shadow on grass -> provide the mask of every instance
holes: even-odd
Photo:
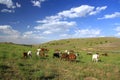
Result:
[[[1,66],[0,64],[0,69],[3,70],[5,70],[10,68],[12,68],[6,65],[2,64]]]
[[[52,80],[60,75],[50,75],[48,76],[42,76],[41,75],[40,80]]]
[[[51,80],[55,78],[54,76],[44,76],[40,77],[40,80]]]

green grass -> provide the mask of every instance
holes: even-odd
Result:
[[[101,50],[92,50],[94,53],[99,51],[100,54],[107,52],[108,54],[108,56],[100,56],[101,62],[95,63],[94,64],[91,60],[91,55],[86,55],[87,51],[81,49],[86,48],[90,48],[91,45],[88,44],[92,43],[92,48],[97,47],[95,46],[100,46],[102,45],[106,47],[105,44],[108,45],[106,44],[112,43],[111,46],[109,47],[112,47],[112,44],[113,44],[119,41],[118,39],[114,38],[107,38],[103,39],[97,38],[97,40],[95,39],[89,38],[91,39],[72,39],[72,43],[71,40],[63,40],[59,42],[56,41],[51,43],[51,42],[36,46],[37,45],[31,46],[33,47],[29,46],[19,45],[7,43],[0,43],[0,80],[119,80],[120,78],[120,54],[118,51],[120,49],[118,44],[117,47],[113,49],[109,48],[102,50],[99,48]],[[80,55],[79,60],[78,62],[73,62],[57,59],[53,59],[52,56],[53,50],[57,48],[63,51],[66,49],[75,49]],[[41,46],[44,47],[48,48],[50,50],[48,54],[49,54],[49,57],[45,58],[41,58],[36,56],[36,49]],[[30,50],[34,53],[32,53],[32,58],[23,59],[22,52]],[[101,44],[96,44],[96,43],[100,43]],[[79,42],[75,42],[79,40]],[[104,44],[102,43],[105,42]],[[93,44],[94,42],[94,46]]]

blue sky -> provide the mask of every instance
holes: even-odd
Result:
[[[120,37],[120,0],[0,0],[0,42],[12,42],[22,44],[37,44],[50,41],[53,40],[65,39],[70,38],[79,38],[98,37]]]

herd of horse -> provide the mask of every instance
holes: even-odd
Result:
[[[61,50],[55,49],[57,50],[54,50],[53,54],[53,58],[59,58],[65,60],[72,61],[76,61],[76,60],[79,56],[79,55],[77,52],[76,54],[74,50],[68,50],[70,51],[66,50],[63,52],[59,51]],[[41,57],[48,57],[48,54],[49,50],[45,48],[39,48],[38,50],[37,48],[36,56]],[[93,52],[88,52],[87,55],[92,55],[92,61],[94,62],[98,62],[99,60],[99,54],[98,53],[94,54],[91,53]],[[30,51],[26,52],[23,52],[23,57],[25,58],[32,57],[32,52]],[[102,56],[109,56],[107,55],[109,54],[106,53],[102,54]]]
[[[75,61],[79,54],[75,53],[73,50],[69,50],[71,51],[65,50],[64,52],[60,52],[60,50],[56,49],[55,51],[54,49],[53,58],[59,58],[65,60]],[[39,48],[38,50],[37,48],[36,56],[41,57],[48,57],[48,52],[49,50],[45,48]],[[26,52],[23,52],[23,57],[25,58],[32,57],[32,52],[30,51]]]

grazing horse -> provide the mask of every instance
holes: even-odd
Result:
[[[75,61],[77,57],[74,53],[70,53],[68,56],[68,59],[71,61]]]
[[[57,57],[55,58],[60,58],[60,53],[61,55],[60,50],[56,49],[53,54],[53,58],[54,58]]]
[[[23,58],[28,58],[29,56],[32,57],[32,52],[30,51],[26,52],[23,52]]]
[[[61,54],[61,59],[67,60],[70,61],[76,61],[77,55],[73,53],[68,53],[70,54],[64,53]]]
[[[68,60],[69,60],[68,56],[70,55],[66,53],[62,53],[61,55],[61,59]]]
[[[94,62],[98,62],[99,58],[98,60],[99,56],[97,52],[96,54],[93,54],[92,57],[92,61]]]
[[[53,58],[60,58],[60,53],[53,53]]]
[[[68,60],[72,61],[76,59],[76,55],[75,55],[73,50],[68,50],[70,51],[66,50],[65,50],[63,54],[62,52],[61,59]]]
[[[31,57],[32,57],[32,52],[30,51],[28,51],[27,55]]]
[[[27,52],[24,52],[23,55],[24,58],[27,58],[28,57]]]
[[[43,57],[47,57],[48,55],[47,54],[49,50],[45,48],[40,48],[42,49],[37,49],[37,54],[36,52],[37,56]]]
[[[40,53],[38,50],[36,54],[38,57]]]

